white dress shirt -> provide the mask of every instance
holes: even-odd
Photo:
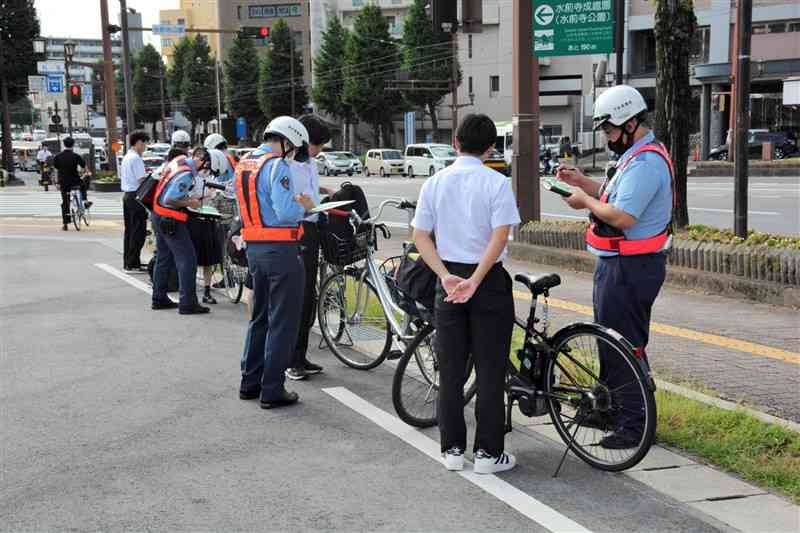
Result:
[[[308,161],[303,163],[293,161],[289,161],[291,174],[295,192],[298,194],[306,194],[313,199],[315,205],[319,205],[320,201],[319,186],[319,177],[317,172],[315,160],[313,158]],[[311,214],[303,220],[313,222],[317,222],[319,214]]]
[[[519,224],[521,220],[509,178],[483,165],[479,158],[461,155],[453,164],[440,171],[426,181],[421,190],[414,219],[412,225],[417,229],[434,232],[438,255],[445,261],[470,264],[478,264],[487,249],[493,231],[501,226]],[[505,247],[497,261],[501,261],[508,255]]]
[[[140,183],[140,179],[146,175],[145,167],[142,159],[138,152],[133,149],[129,149],[128,153],[123,158],[120,170],[121,190],[124,192],[135,192],[138,188]]]

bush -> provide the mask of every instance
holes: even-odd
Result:
[[[120,179],[114,172],[110,171],[99,171],[94,174],[93,181],[100,183],[119,183]]]
[[[747,239],[743,239],[735,235],[733,231],[729,229],[720,229],[703,225],[689,225],[678,233],[678,237],[689,240],[703,242],[709,242],[738,245],[751,246],[761,246],[765,245],[774,248],[779,248],[800,249],[800,238],[796,237],[759,232],[754,230],[749,230]]]

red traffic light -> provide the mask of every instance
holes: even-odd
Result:
[[[75,84],[70,86],[69,90],[70,96],[70,103],[73,105],[80,105],[82,102],[82,91],[80,85]]]
[[[259,31],[259,35],[261,38],[265,38],[269,37],[269,27],[260,27]]]
[[[72,95],[74,96],[78,96],[80,93],[81,92],[79,86],[75,85],[72,85],[70,89]]]

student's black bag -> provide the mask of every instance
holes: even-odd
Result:
[[[169,266],[168,274],[167,291],[170,292],[174,292],[179,290],[178,275],[176,266],[173,259]],[[154,271],[157,258],[157,253],[156,251],[147,266],[149,277],[152,285],[154,282]]]
[[[408,244],[406,248],[395,276],[398,288],[408,297],[421,304],[428,310],[433,311],[436,290],[437,276],[425,262],[414,244]]]

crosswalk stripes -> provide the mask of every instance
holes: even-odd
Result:
[[[60,193],[56,190],[46,191],[40,191],[0,192],[0,217],[9,216],[61,217],[61,200]],[[91,209],[92,216],[116,216],[120,217],[123,215],[122,198],[121,193],[95,193],[89,190],[89,200],[93,202]]]

